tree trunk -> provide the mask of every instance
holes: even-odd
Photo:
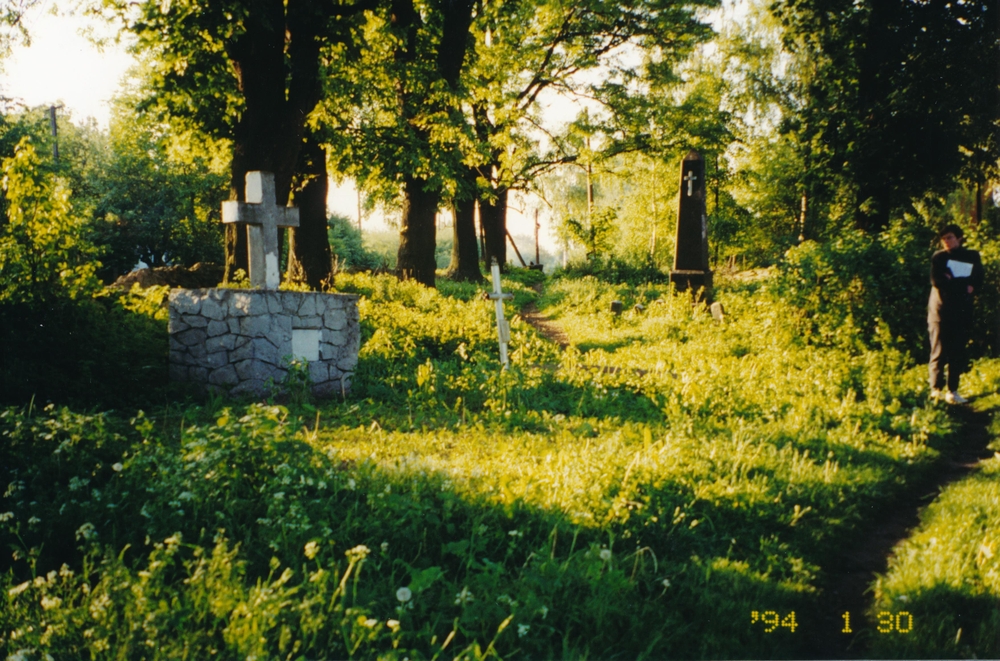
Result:
[[[448,270],[448,274],[452,279],[475,282],[480,282],[484,279],[478,263],[479,255],[478,242],[475,225],[475,196],[473,192],[477,173],[475,169],[470,168],[465,175],[466,183],[470,185],[470,189],[454,199],[453,208],[454,221],[453,230],[453,243],[451,261]]]
[[[397,261],[398,274],[401,279],[413,279],[430,287],[435,287],[436,263],[435,257],[436,237],[436,215],[441,195],[435,190],[427,188],[427,182],[423,179],[407,176],[404,180],[404,193],[400,239]]]
[[[289,254],[287,276],[291,281],[305,282],[312,290],[322,290],[324,281],[329,282],[331,277],[331,251],[327,226],[327,215],[326,202],[328,190],[328,180],[326,168],[326,151],[310,133],[303,145],[299,155],[298,180],[293,190],[293,202],[299,208],[300,224],[298,228],[291,230],[289,237]]]
[[[494,257],[501,269],[505,270],[507,258],[506,247],[506,214],[508,193],[507,189],[498,189],[494,200],[488,201],[479,199],[480,219],[483,230],[485,242],[484,261],[488,268]]]
[[[319,76],[319,41],[316,37],[317,24],[314,15],[299,12],[307,7],[290,3],[286,9],[285,0],[268,0],[256,4],[244,26],[245,31],[228,46],[227,53],[232,62],[246,106],[234,131],[234,151],[231,169],[231,199],[245,201],[245,176],[248,171],[267,171],[275,174],[276,204],[283,205],[287,203],[305,129],[305,119],[319,101],[322,93]],[[226,227],[225,282],[232,280],[236,269],[247,267],[246,227]]]

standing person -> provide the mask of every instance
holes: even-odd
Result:
[[[931,257],[931,290],[928,306],[928,323],[930,342],[929,378],[932,398],[940,398],[946,384],[944,370],[947,365],[947,391],[943,396],[949,404],[964,404],[968,401],[958,393],[960,375],[967,370],[966,348],[969,340],[973,313],[973,298],[983,283],[984,273],[979,253],[962,246],[964,232],[958,225],[948,224],[939,233],[942,248]]]

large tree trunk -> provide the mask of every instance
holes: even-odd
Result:
[[[435,283],[436,215],[441,198],[441,189],[411,171],[404,176],[402,225],[397,266],[399,276],[404,279],[413,279],[433,287]],[[475,5],[472,0],[444,0],[440,7],[443,17],[442,33],[436,52],[437,75],[453,90],[457,90],[460,75],[468,48],[472,40],[469,30]],[[394,53],[394,60],[402,72],[406,72],[418,59],[418,32],[424,21],[412,0],[392,0],[390,21],[398,41]],[[411,85],[411,81],[401,78],[396,81],[398,110],[402,122],[414,126],[416,117],[430,109],[437,111],[452,111],[438,101],[429,99],[427,95],[430,81],[420,81],[418,85]],[[426,129],[414,128],[413,133],[418,151],[429,151],[430,134]]]
[[[479,265],[479,252],[475,224],[475,207],[476,203],[474,191],[477,173],[475,169],[470,168],[466,173],[465,182],[468,186],[467,191],[460,191],[453,204],[454,223],[453,228],[453,243],[451,261],[448,270],[449,277],[458,280],[477,282],[481,282],[483,278]]]
[[[322,289],[324,281],[329,282],[331,275],[331,251],[327,226],[327,208],[328,178],[326,168],[326,152],[311,134],[307,136],[299,155],[298,174],[293,193],[293,202],[299,208],[300,226],[291,231],[289,237],[289,254],[287,276],[291,281],[305,282],[313,291]]]
[[[427,188],[427,181],[407,175],[404,181],[404,191],[402,225],[397,261],[398,274],[401,279],[412,279],[434,288],[436,265],[435,255],[436,241],[436,215],[441,195],[435,190]]]
[[[305,119],[321,98],[319,74],[319,42],[315,35],[317,27],[314,16],[300,12],[298,5],[292,3],[286,8],[284,0],[267,0],[256,4],[244,24],[245,32],[230,44],[227,53],[232,61],[245,102],[244,111],[234,131],[234,152],[231,170],[231,199],[245,201],[245,176],[248,171],[267,171],[275,174],[276,204],[283,205],[287,203],[304,133]],[[247,269],[246,227],[230,227],[226,229],[225,281],[230,281],[238,268]]]
[[[484,262],[489,267],[494,257],[501,269],[505,271],[507,258],[506,245],[506,214],[508,193],[507,189],[500,189],[495,192],[495,199],[489,200],[479,199],[480,220],[483,230],[485,242]]]

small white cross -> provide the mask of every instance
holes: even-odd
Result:
[[[246,202],[226,201],[222,203],[222,222],[227,223],[244,223],[248,224],[249,276],[251,285],[256,288],[277,289],[280,282],[278,252],[278,227],[299,227],[299,209],[292,207],[283,207],[276,204],[274,174],[269,172],[254,171],[246,173]]]
[[[683,179],[688,183],[687,196],[693,196],[693,183],[697,178],[693,171],[689,170]]]
[[[502,368],[506,369],[508,366],[507,346],[510,340],[510,335],[509,326],[504,317],[503,306],[503,299],[513,299],[513,294],[502,292],[501,285],[499,267],[495,258],[492,259],[491,270],[493,289],[492,293],[485,294],[486,298],[495,301],[495,310]]]

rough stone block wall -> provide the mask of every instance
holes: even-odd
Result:
[[[311,292],[269,291],[212,288],[208,289],[173,289],[169,295],[170,376],[172,380],[191,382],[209,390],[226,390],[232,395],[266,396],[286,380],[289,359],[307,357],[294,355],[292,338],[298,336],[298,349],[314,354],[307,363],[314,394],[321,397],[339,395],[348,390],[357,362],[361,338],[356,295]]]

